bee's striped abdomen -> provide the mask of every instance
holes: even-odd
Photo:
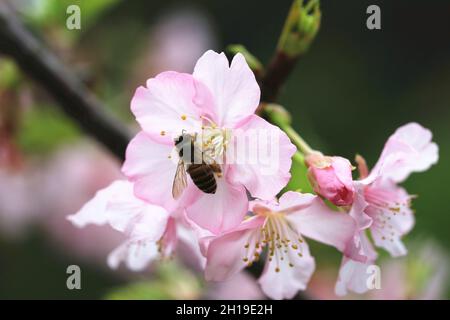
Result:
[[[217,186],[213,170],[206,164],[192,164],[188,166],[187,171],[192,179],[194,183],[198,188],[204,192],[209,194],[213,194],[216,192]]]

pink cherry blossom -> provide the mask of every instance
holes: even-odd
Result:
[[[315,192],[320,195],[329,200],[334,204],[338,206],[347,206],[352,204],[354,196],[354,190],[352,176],[352,165],[347,159],[335,156],[333,157],[325,156],[316,152],[314,152],[306,157],[306,162],[308,166],[308,176],[313,186]]]
[[[415,123],[410,123],[401,127],[389,138],[375,167],[365,179],[356,182],[357,186],[363,192],[358,192],[358,196],[363,198],[368,204],[363,213],[372,220],[370,230],[376,246],[384,248],[393,256],[406,255],[406,249],[401,241],[401,237],[410,231],[414,224],[414,217],[410,205],[412,196],[396,184],[403,181],[413,172],[420,172],[426,170],[438,161],[438,146],[431,141],[432,135],[430,131]]]
[[[357,223],[358,232],[354,236],[353,243],[360,256],[366,257],[365,261],[357,261],[346,258],[343,259],[336,288],[336,292],[341,295],[346,293],[347,289],[359,293],[367,291],[365,284],[367,266],[374,263],[377,255],[372,245],[368,240],[364,232],[369,229],[375,246],[383,248],[394,257],[405,255],[408,251],[400,239],[411,230],[414,224],[414,216],[410,207],[413,196],[409,195],[404,189],[396,184],[403,181],[413,172],[422,172],[438,161],[438,147],[432,140],[432,133],[416,123],[409,123],[399,128],[388,140],[378,161],[370,173],[363,158],[359,156],[357,159],[362,179],[354,182],[355,188],[355,201],[350,213]]]
[[[377,178],[374,176],[381,176],[385,179],[390,179],[396,183],[400,183],[406,180],[412,172],[423,172],[427,170],[438,161],[438,147],[436,143],[432,142],[432,135],[431,131],[423,127],[420,124],[412,122],[398,128],[394,134],[390,136],[384,147],[383,151],[378,161],[371,172],[369,180]]]
[[[230,65],[224,54],[207,51],[198,61],[192,75],[174,72],[164,72],[147,81],[146,87],[138,87],[131,103],[131,108],[142,129],[131,142],[127,150],[123,172],[133,183],[136,196],[151,203],[165,207],[169,211],[176,207],[184,207],[188,217],[201,227],[217,234],[235,227],[240,224],[247,211],[248,205],[247,190],[254,198],[271,199],[285,186],[290,177],[291,157],[296,150],[286,135],[279,129],[254,114],[259,102],[260,90],[252,72],[241,54],[236,55]],[[222,173],[216,174],[217,188],[215,194],[209,194],[199,191],[190,178],[181,198],[177,200],[173,198],[171,190],[179,157],[174,150],[174,138],[180,136],[184,131],[192,135],[198,134],[200,141],[196,140],[208,157],[216,159],[219,155],[224,161],[219,163]],[[252,131],[265,131],[276,137],[277,149],[267,153],[268,140],[258,144],[250,144],[250,151],[254,151],[266,162],[274,162],[279,166],[268,175],[260,163],[234,161],[230,154],[239,135],[243,136]]]
[[[132,183],[125,180],[117,180],[108,187],[97,192],[93,199],[84,205],[77,214],[67,217],[73,224],[80,228],[90,224],[97,225],[104,225],[108,224],[114,229],[126,235],[127,239],[108,256],[108,265],[112,268],[117,268],[121,262],[125,262],[126,266],[133,271],[139,271],[144,269],[153,261],[159,257],[171,256],[176,248],[180,233],[184,236],[185,232],[181,217],[175,214],[171,214],[165,209],[159,206],[149,204],[139,199],[134,196]],[[203,260],[198,247],[197,242],[182,236],[180,240],[185,240],[194,255]]]
[[[331,245],[343,252],[353,234],[355,226],[353,219],[344,213],[334,212],[326,206],[320,198],[311,194],[304,194],[293,192],[287,192],[280,197],[279,202],[273,201],[269,202],[257,200],[250,203],[250,209],[254,214],[232,230],[222,235],[209,240],[206,252],[207,261],[205,271],[206,279],[212,281],[222,281],[228,279],[247,266],[258,260],[266,247],[267,254],[265,268],[259,280],[262,289],[267,296],[276,299],[291,298],[300,290],[304,290],[315,268],[315,263],[303,236]]]

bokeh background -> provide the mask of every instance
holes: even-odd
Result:
[[[316,40],[306,55],[302,57],[282,92],[279,102],[292,113],[295,127],[313,146],[329,154],[339,154],[353,160],[355,153],[362,154],[373,166],[386,139],[397,127],[410,121],[416,121],[431,129],[440,148],[440,162],[428,172],[411,176],[404,185],[410,193],[420,195],[413,203],[416,214],[416,228],[405,238],[411,252],[407,258],[391,260],[383,254],[379,262],[382,267],[383,290],[363,296],[353,296],[349,298],[450,298],[447,272],[450,247],[450,213],[448,209],[450,173],[450,3],[444,0],[348,1],[321,0],[322,26]],[[100,145],[88,137],[68,118],[63,114],[45,92],[18,69],[14,62],[0,55],[0,298],[61,298],[65,299],[150,298],[264,298],[250,276],[243,274],[222,285],[205,284],[198,272],[175,261],[139,274],[108,270],[105,260],[108,252],[120,242],[122,236],[106,228],[90,227],[82,230],[74,229],[64,217],[75,212],[96,192],[120,176],[120,163]],[[163,70],[191,72],[198,57],[208,49],[223,51],[229,43],[242,43],[266,64],[270,60],[290,4],[290,0],[270,1],[244,0],[213,1],[35,0],[16,0],[11,2],[26,25],[58,55],[118,117],[135,127],[128,105],[136,87]],[[340,260],[339,253],[324,246],[312,244],[318,267],[307,293],[313,298],[334,298],[332,292]],[[380,5],[382,14],[382,30],[371,31],[366,28],[366,7],[371,4]],[[72,264],[80,265],[82,272],[82,290],[67,290],[66,285],[66,267]],[[69,31],[66,27],[66,9],[72,3],[81,7],[82,29]],[[237,297],[236,286],[241,288]]]

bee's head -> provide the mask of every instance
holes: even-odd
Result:
[[[178,145],[184,142],[188,142],[192,140],[192,136],[188,133],[183,130],[182,134],[176,138],[174,140],[174,144],[177,145]]]
[[[178,137],[174,139],[174,144],[177,145],[183,142],[183,135],[182,135],[178,136]]]

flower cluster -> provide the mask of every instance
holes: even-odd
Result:
[[[353,180],[351,162],[341,157],[330,157],[314,150],[305,155],[308,174],[316,195],[289,191],[276,198],[290,179],[291,158],[297,150],[284,132],[255,114],[260,101],[260,90],[253,74],[242,55],[237,53],[230,65],[224,54],[208,51],[198,61],[192,74],[164,72],[147,81],[146,87],[137,88],[130,107],[142,129],[129,144],[122,171],[126,177],[102,190],[76,214],[68,218],[80,228],[87,224],[107,224],[126,235],[127,240],[109,256],[109,265],[115,269],[122,261],[132,270],[141,270],[158,257],[171,256],[182,242],[204,268],[206,280],[225,281],[248,266],[265,259],[265,267],[259,282],[265,294],[274,299],[292,298],[300,290],[305,289],[315,268],[315,262],[309,251],[305,237],[334,247],[344,254],[336,291],[343,294],[348,290],[363,292],[362,282],[366,265],[374,263],[377,254],[365,233],[370,232],[375,245],[385,249],[395,256],[407,253],[400,238],[412,228],[413,220],[409,195],[399,185],[412,172],[426,170],[438,160],[437,146],[431,142],[431,132],[414,123],[402,127],[389,139],[379,160],[370,173],[362,157],[356,157],[361,179]]]

